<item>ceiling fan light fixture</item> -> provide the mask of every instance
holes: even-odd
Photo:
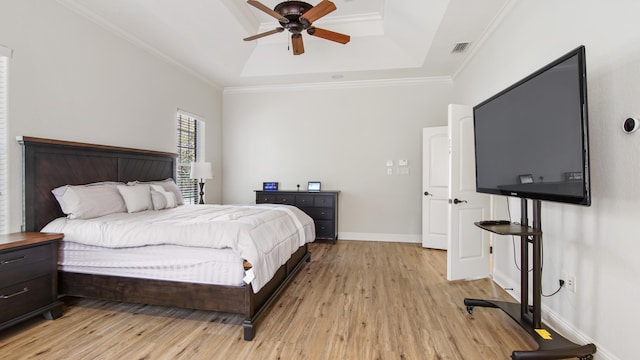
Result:
[[[313,6],[303,1],[286,1],[275,6],[274,11],[288,20],[285,22],[280,21],[281,26],[293,33],[299,33],[305,30],[310,24],[306,24],[300,20],[303,14],[313,8]]]

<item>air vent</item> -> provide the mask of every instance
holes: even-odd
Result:
[[[469,42],[459,42],[458,44],[457,42],[451,52],[452,53],[461,53],[465,51],[471,43]]]

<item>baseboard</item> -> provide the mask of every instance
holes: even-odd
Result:
[[[389,242],[408,243],[422,243],[422,236],[419,234],[398,234],[376,233],[368,233],[346,232],[339,232],[338,237],[339,240],[369,241]]]
[[[520,297],[520,285],[519,281],[515,282],[509,277],[494,268],[492,276],[494,282],[504,289],[515,299],[519,301]]]
[[[569,340],[577,344],[585,344],[592,343],[596,345],[597,351],[594,355],[594,360],[620,360],[620,359],[598,344],[592,339],[574,326],[552,309],[542,303],[542,321],[549,327]],[[496,270],[493,275],[493,281],[508,292],[516,301],[520,301],[520,283],[515,283],[508,277]]]

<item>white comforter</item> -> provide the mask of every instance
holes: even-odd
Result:
[[[293,206],[275,205],[259,205],[243,206],[221,205],[183,205],[176,208],[158,211],[150,210],[137,213],[117,213],[86,220],[59,218],[46,225],[41,231],[46,232],[64,233],[64,240],[90,245],[112,248],[138,247],[148,245],[170,244],[196,247],[231,248],[241,257],[252,264],[255,278],[250,282],[255,293],[270,280],[280,266],[284,264],[299,247],[315,239],[315,229],[312,218]]]

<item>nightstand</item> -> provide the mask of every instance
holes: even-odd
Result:
[[[59,241],[63,238],[63,234],[31,232],[0,235],[0,309],[0,330],[40,314],[50,320],[56,319],[62,315],[62,302],[58,302],[57,283],[57,265]]]

